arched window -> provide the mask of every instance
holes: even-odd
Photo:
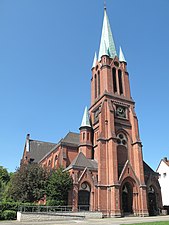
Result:
[[[48,166],[52,165],[51,164],[51,160],[48,161]]]
[[[118,74],[119,86],[120,95],[124,94],[123,93],[123,89],[122,78],[122,74],[121,70],[118,70]]]
[[[54,159],[54,166],[56,166],[58,158],[57,154]]]
[[[126,162],[128,158],[127,143],[127,138],[123,133],[119,133],[117,136],[117,152],[118,168],[118,175],[119,177],[121,173]]]
[[[115,94],[117,92],[117,88],[116,75],[116,70],[113,66],[112,72],[113,84],[113,90]]]
[[[89,136],[89,131],[87,134],[87,140],[89,140],[90,134]]]
[[[84,141],[85,138],[85,133],[84,131],[82,135]]]
[[[95,85],[95,98],[97,98],[97,80],[96,73],[94,77],[95,79],[94,78]]]
[[[100,71],[98,71],[98,96],[100,96]]]

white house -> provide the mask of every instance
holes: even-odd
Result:
[[[157,169],[157,171],[159,174],[159,184],[160,182],[162,196],[163,206],[169,206],[169,161],[166,157],[161,160]]]

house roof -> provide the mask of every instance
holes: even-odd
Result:
[[[159,164],[156,170],[157,172],[162,161],[163,162],[168,166],[169,166],[169,159],[168,161],[167,157],[163,157],[165,158],[161,159]]]
[[[65,170],[76,169],[83,169],[87,167],[88,168],[91,170],[97,170],[98,168],[98,164],[96,160],[91,159],[87,159],[83,153],[81,151],[72,162]]]

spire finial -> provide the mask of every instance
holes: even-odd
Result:
[[[104,8],[106,11],[106,0],[104,0]]]

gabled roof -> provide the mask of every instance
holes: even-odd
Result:
[[[70,132],[62,139],[61,140],[61,144],[69,145],[73,145],[78,146],[80,142],[80,134],[78,133]]]
[[[80,134],[72,132],[69,132],[66,136],[57,143],[44,142],[44,141],[33,140],[29,139],[29,145],[30,159],[34,160],[32,161],[35,162],[39,162],[43,160],[46,157],[61,144],[68,146],[78,147],[78,146],[80,142]]]
[[[158,173],[153,170],[147,163],[143,161],[144,173],[146,175],[153,174],[154,175],[158,175]]]
[[[87,159],[83,153],[81,151],[72,162],[65,170],[76,169],[83,169],[87,167],[88,169],[93,170],[97,170],[98,168],[98,166],[97,161],[91,159]]]
[[[57,145],[54,143],[45,142],[36,140],[29,140],[29,146],[30,158],[31,160],[32,158],[33,162],[39,162],[53,147]]]
[[[163,157],[165,158],[161,159],[159,164],[156,170],[157,171],[158,170],[161,163],[162,162],[164,162],[168,167],[169,165],[169,159],[168,161],[167,157]]]
[[[49,155],[59,146],[62,145],[74,147],[78,147],[80,142],[80,134],[72,132],[69,132],[65,137],[58,142],[58,144],[57,144],[41,158],[39,162],[46,158]]]

